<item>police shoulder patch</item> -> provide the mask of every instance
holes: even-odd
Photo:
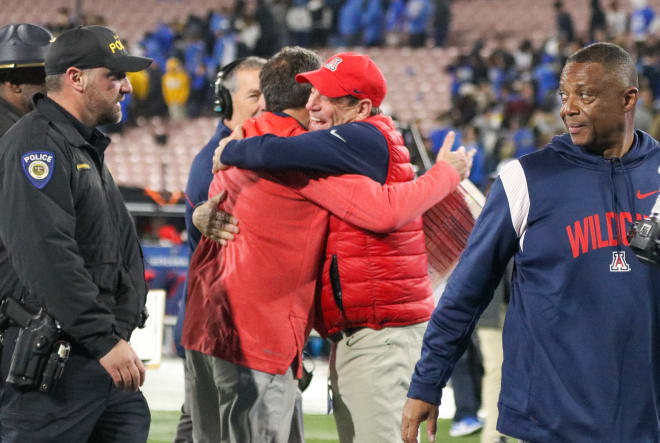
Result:
[[[45,187],[50,180],[54,170],[55,156],[53,152],[45,151],[32,151],[24,154],[21,159],[22,167],[25,174],[28,179],[36,188],[41,189]]]

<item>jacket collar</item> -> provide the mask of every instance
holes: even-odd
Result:
[[[0,97],[0,107],[1,107],[5,108],[8,112],[8,114],[14,123],[18,121],[22,115],[22,113],[12,104],[6,100],[4,98]]]
[[[69,144],[78,147],[90,146],[100,153],[103,152],[110,142],[109,138],[95,128],[88,128],[86,127],[61,106],[51,99],[43,94],[39,93],[34,95],[33,100],[34,105],[58,130],[65,138]],[[87,138],[94,141],[93,145]]]

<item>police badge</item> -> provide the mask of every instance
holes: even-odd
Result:
[[[25,174],[28,179],[36,188],[40,189],[44,188],[51,179],[54,168],[54,153],[46,151],[34,151],[23,154],[22,158],[22,166]]]

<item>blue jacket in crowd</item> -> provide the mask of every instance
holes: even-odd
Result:
[[[368,45],[371,44],[375,44],[384,41],[385,21],[385,13],[383,9],[382,0],[369,0],[365,11],[362,17],[362,24],[364,28],[364,43]]]
[[[404,0],[392,0],[390,3],[386,13],[386,30],[390,32],[403,32],[405,27],[405,23],[406,17],[405,18],[406,5]]]
[[[411,34],[421,34],[425,32],[427,25],[432,13],[432,6],[429,0],[409,0],[406,7],[406,15],[408,22],[408,32]]]
[[[339,33],[343,36],[349,36],[362,32],[362,0],[348,0],[342,7],[340,11],[338,25]]]
[[[632,149],[620,159],[606,159],[573,145],[568,134],[555,137],[546,148],[509,163],[495,181],[456,270],[452,274],[426,331],[421,358],[414,373],[408,396],[437,404],[455,363],[465,349],[477,320],[490,300],[508,261],[513,257],[512,295],[503,330],[504,357],[497,429],[507,435],[537,443],[574,443],[613,442],[657,443],[660,439],[660,268],[641,263],[632,252],[625,237],[633,221],[651,213],[659,185],[660,148],[657,142],[642,131],[636,131]],[[624,224],[624,233],[617,228]]]
[[[652,23],[655,17],[655,13],[653,9],[648,5],[641,8],[637,8],[632,11],[630,21],[630,26],[631,32],[635,38],[643,38],[647,34]]]

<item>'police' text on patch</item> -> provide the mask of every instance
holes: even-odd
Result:
[[[36,188],[41,189],[45,187],[50,180],[53,173],[55,160],[54,153],[47,151],[34,151],[23,154],[22,159],[22,167],[27,178]]]

